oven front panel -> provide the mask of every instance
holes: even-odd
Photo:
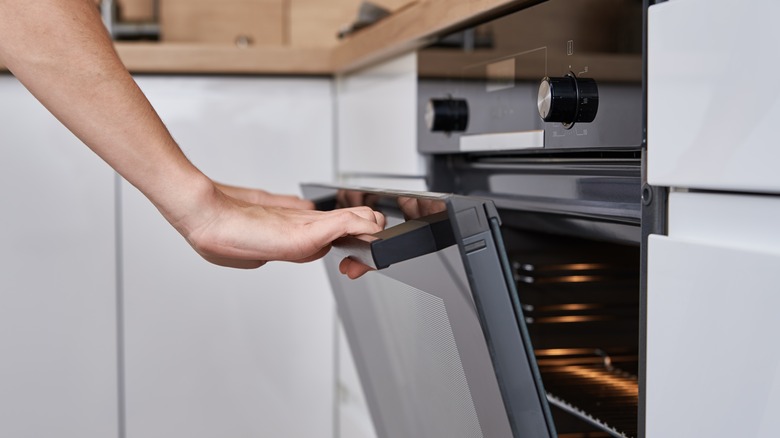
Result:
[[[423,153],[487,152],[513,150],[537,151],[602,149],[637,150],[642,146],[643,102],[643,9],[642,0],[548,0],[508,15],[445,37],[418,53],[418,149]],[[540,113],[545,104],[549,112],[545,121]]]

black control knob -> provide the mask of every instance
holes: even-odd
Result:
[[[578,99],[577,114],[574,122],[588,123],[592,122],[595,118],[598,112],[599,100],[598,86],[595,80],[590,78],[576,78],[578,93]]]
[[[595,80],[588,78],[577,78],[571,74],[563,77],[547,77],[542,80],[539,89],[537,103],[540,116],[546,122],[559,122],[569,127],[576,123],[589,123],[595,119],[598,109],[598,88]]]
[[[425,119],[428,129],[434,132],[461,132],[467,129],[469,118],[469,113],[468,102],[464,99],[446,98],[448,99],[430,99],[426,108]]]

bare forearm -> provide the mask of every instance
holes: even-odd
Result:
[[[0,0],[0,57],[19,80],[69,129],[130,182],[140,189],[174,223],[180,220],[179,215],[187,214],[186,203],[203,193],[192,193],[209,189],[206,179],[184,156],[157,115],[118,58],[93,2],[89,0]]]
[[[25,86],[71,131],[151,200],[166,218],[204,258],[216,264],[246,268],[262,266],[268,260],[309,261],[325,255],[332,240],[347,234],[373,233],[382,229],[384,218],[366,207],[332,212],[320,212],[279,207],[311,208],[310,203],[227,186],[222,188],[240,200],[225,194],[186,159],[149,103],[120,61],[91,0],[0,0],[0,58]],[[265,206],[254,203],[267,201]]]

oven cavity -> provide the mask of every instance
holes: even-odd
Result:
[[[505,227],[502,231],[506,242],[523,314],[534,349],[538,366],[560,437],[592,437],[603,436],[632,437],[637,435],[639,341],[639,246],[560,236]]]

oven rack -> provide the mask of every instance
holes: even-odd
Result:
[[[625,406],[625,398],[633,399],[627,404],[636,408],[636,377],[617,368],[607,368],[599,366],[568,366],[548,366],[541,369],[542,377],[548,387],[547,398],[549,403],[597,428],[613,437],[622,438],[632,438],[634,435],[636,415],[631,413],[627,416],[621,414],[625,408],[614,410],[615,400],[624,399],[618,404]],[[609,394],[601,397],[594,403],[591,396],[591,406],[584,406],[576,401],[575,391],[582,391],[589,392],[605,392]],[[568,390],[556,395],[560,388],[556,388],[556,384],[565,379]],[[599,382],[605,380],[610,383],[595,389]]]
[[[613,427],[599,419],[592,416],[586,412],[557,397],[551,393],[547,393],[547,399],[550,404],[557,407],[566,412],[594,426],[613,437],[620,438],[631,438],[631,437],[619,431]]]

